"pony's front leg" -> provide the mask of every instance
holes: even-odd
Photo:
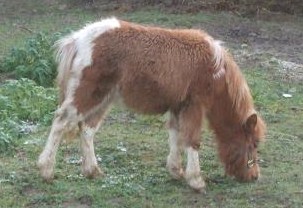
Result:
[[[171,113],[170,114],[170,118],[168,122],[169,142],[170,150],[169,154],[167,158],[167,164],[166,166],[170,174],[173,178],[178,179],[182,178],[184,176],[184,172],[182,166],[181,154],[183,150],[183,144],[181,140],[180,140],[178,123],[178,119],[175,114]]]
[[[197,191],[201,191],[205,186],[205,183],[201,176],[200,171],[199,158],[198,149],[196,149],[192,147],[188,147],[186,148],[187,156],[187,163],[185,175],[186,180],[190,187]]]
[[[198,151],[200,146],[200,136],[203,114],[202,109],[200,105],[192,105],[194,104],[188,106],[180,112],[179,118],[180,132],[180,136],[184,139],[186,154],[187,152],[187,164],[185,172],[185,178],[190,187],[197,191],[201,191],[205,187],[205,183],[201,176],[200,170],[199,157]]]

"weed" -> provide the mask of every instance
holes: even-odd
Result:
[[[53,57],[53,52],[52,47],[54,43],[61,35],[59,32],[53,35],[48,35],[44,33],[39,33],[25,41],[25,47],[13,48],[8,56],[6,56],[0,65],[0,72],[13,72],[16,78],[28,78],[33,80],[40,85],[45,86],[53,86],[53,81],[56,75],[56,64]]]
[[[0,149],[4,150],[9,148],[9,146],[14,144],[14,138],[19,138],[22,134],[30,133],[36,124],[49,124],[53,116],[53,112],[56,106],[56,93],[54,88],[45,88],[36,85],[34,81],[27,79],[23,78],[19,80],[8,80],[0,86],[0,104],[1,108],[0,113]]]

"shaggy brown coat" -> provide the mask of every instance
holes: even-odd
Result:
[[[75,107],[78,115],[82,115],[81,119],[77,120],[80,131],[84,124],[92,128],[96,128],[102,119],[109,104],[118,98],[128,107],[139,113],[150,114],[162,114],[168,112],[172,115],[167,127],[177,131],[181,142],[184,147],[191,147],[196,150],[200,147],[200,131],[203,119],[206,115],[217,139],[219,155],[225,167],[226,173],[240,180],[249,181],[259,178],[259,167],[257,163],[257,144],[264,137],[265,125],[261,118],[256,113],[248,86],[237,65],[230,54],[215,40],[206,33],[199,30],[168,29],[138,25],[120,20],[120,27],[106,31],[93,40],[92,63],[82,70],[79,83],[74,92],[71,105]],[[58,81],[62,107],[66,102],[66,95],[70,80],[75,77],[73,69],[74,60],[79,51],[71,38],[61,46],[69,58],[61,65],[58,77]],[[67,110],[63,108],[63,113],[59,115],[60,119],[69,118]],[[179,164],[171,169],[180,169]]]

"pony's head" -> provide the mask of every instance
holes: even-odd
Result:
[[[256,180],[260,177],[260,172],[258,162],[258,155],[257,151],[259,142],[263,140],[265,131],[265,125],[261,118],[254,113],[248,117],[242,126],[231,134],[231,138],[219,141],[219,154],[222,161],[225,167],[225,171],[227,175],[235,177],[237,180],[246,182]]]

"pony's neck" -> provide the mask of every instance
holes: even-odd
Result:
[[[215,91],[211,108],[209,109],[208,116],[209,121],[211,126],[215,132],[217,136],[222,138],[231,137],[236,133],[242,129],[242,126],[250,114],[254,113],[254,109],[251,95],[247,84],[238,66],[230,56],[225,56],[225,76],[220,80],[215,80]]]
[[[222,138],[231,137],[236,132],[241,130],[242,122],[240,112],[237,111],[234,106],[232,101],[228,95],[224,93],[222,93],[219,98],[216,96],[212,107],[209,111],[207,115],[211,128],[213,129],[218,138]]]

